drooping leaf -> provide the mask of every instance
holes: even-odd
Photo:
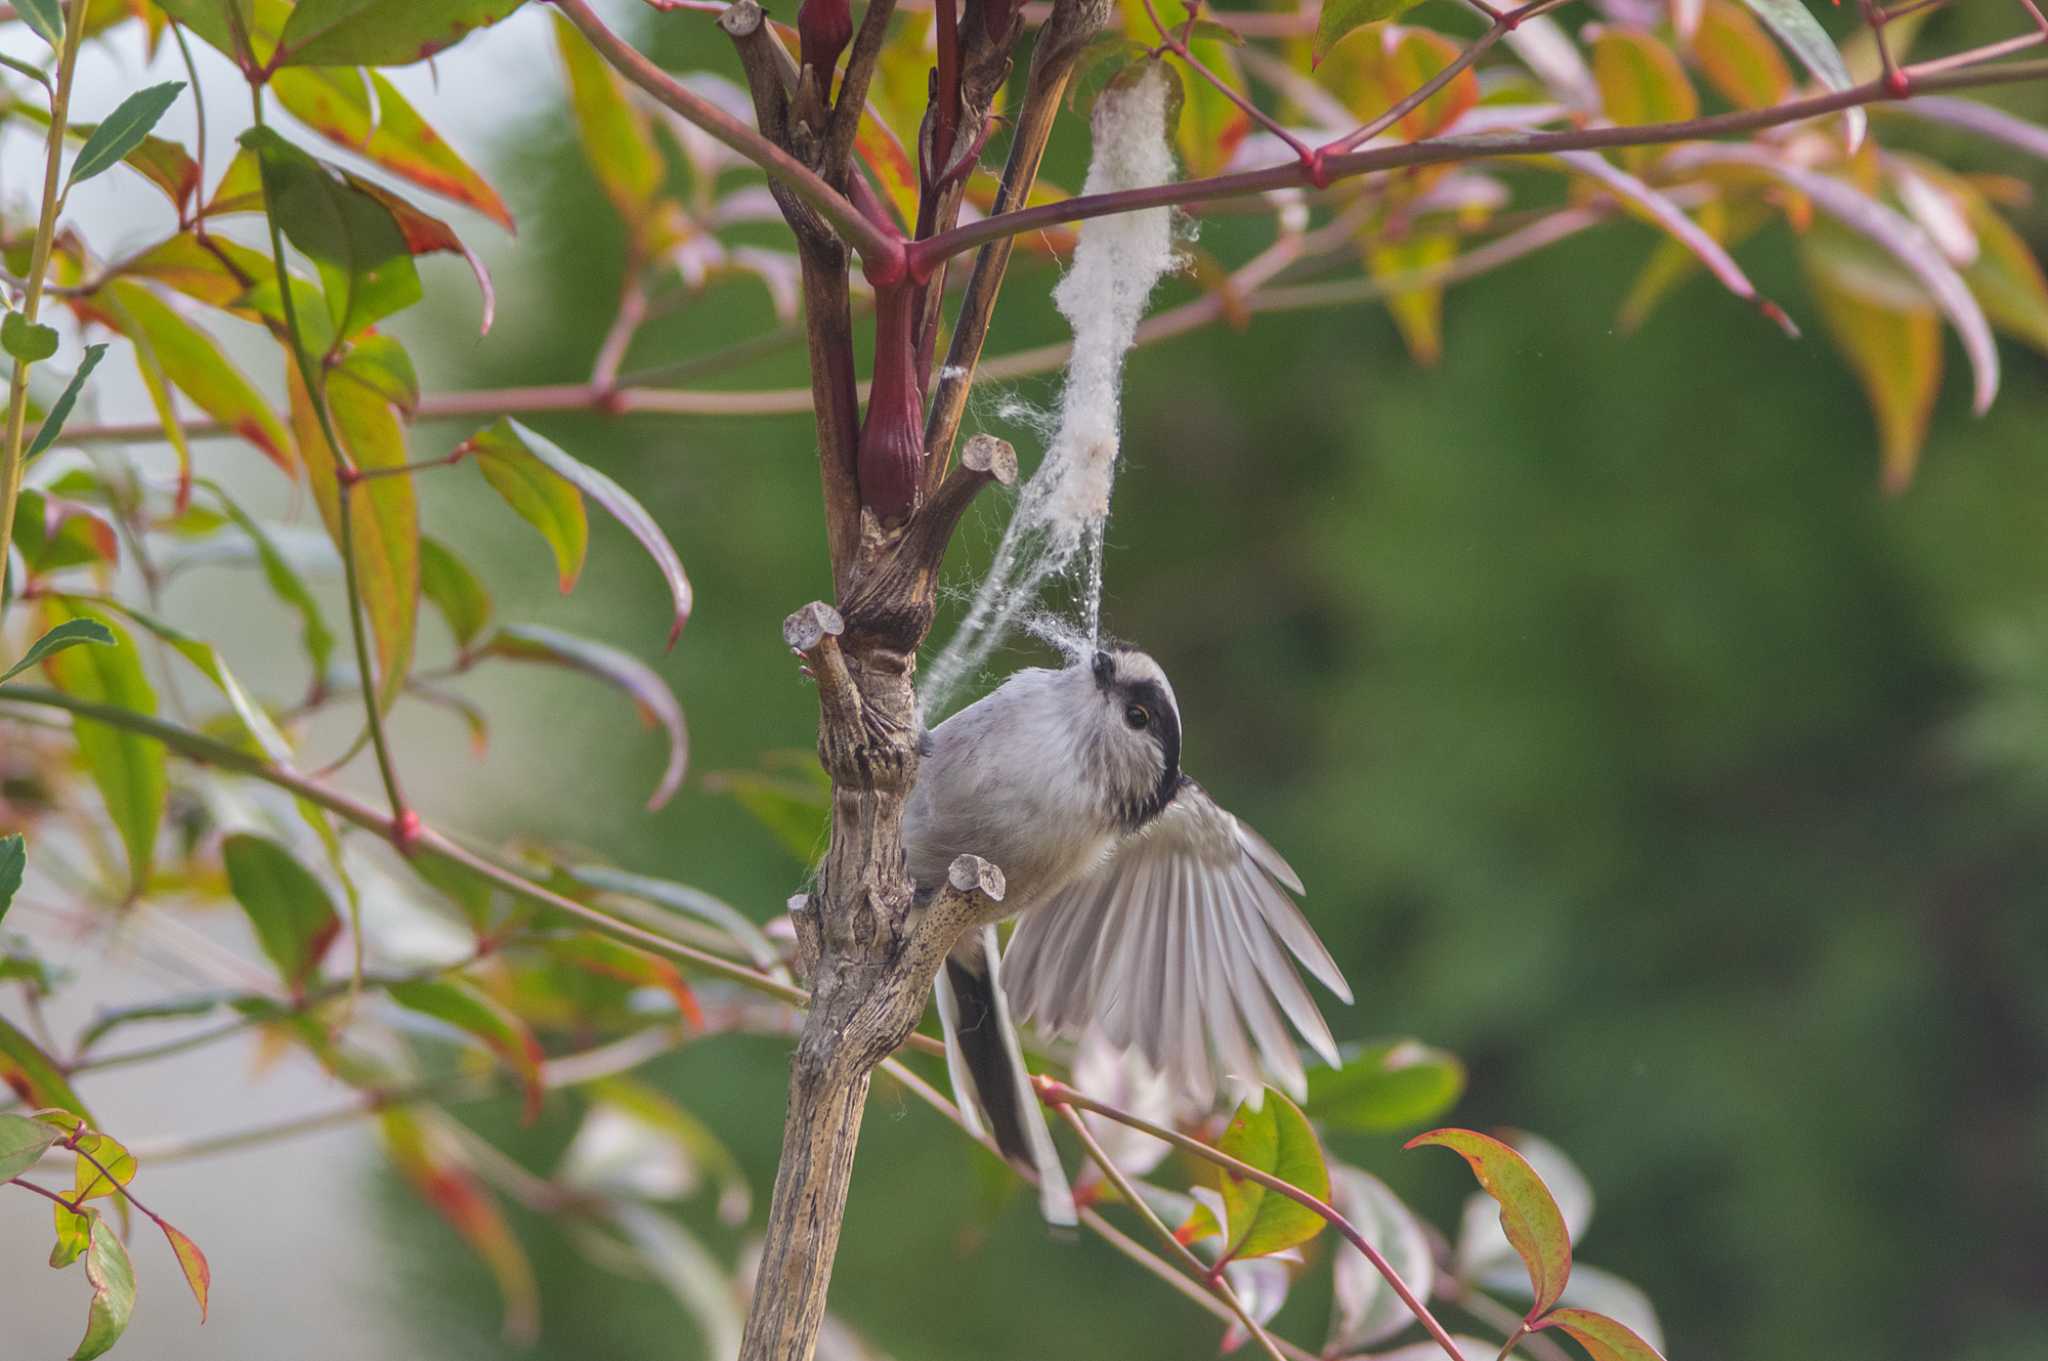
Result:
[[[418,113],[382,74],[340,66],[288,67],[274,75],[269,86],[287,110],[323,136],[362,155],[387,170],[420,187],[475,208],[510,231],[514,223],[500,196]]]
[[[566,865],[561,868],[570,879],[589,888],[633,897],[711,925],[726,933],[757,967],[769,972],[780,970],[780,952],[755,923],[723,900],[688,885],[599,865]]]
[[[0,683],[4,683],[34,665],[48,655],[81,644],[116,646],[114,636],[102,622],[89,618],[78,618],[65,621],[44,634],[4,673],[0,673]]]
[[[28,1037],[4,1018],[0,1016],[0,1079],[29,1106],[59,1108],[90,1121],[91,1116],[56,1064]]]
[[[1766,24],[1823,86],[1832,91],[1848,90],[1853,82],[1839,51],[1830,37],[1802,0],[1743,0],[1744,4]],[[1845,112],[1849,148],[1852,152],[1860,146],[1867,126],[1867,116],[1861,108],[1853,108]]]
[[[287,240],[313,262],[322,280],[327,314],[337,340],[348,338],[377,321],[418,301],[422,290],[405,238],[388,208],[267,127],[255,127],[242,134],[241,144],[256,153],[266,202]]]
[[[557,47],[567,71],[571,108],[587,161],[617,213],[637,235],[664,181],[664,167],[645,114],[629,99],[623,81],[565,18],[556,18]]]
[[[1552,1308],[1564,1288],[1571,1269],[1571,1243],[1564,1220],[1548,1188],[1527,1161],[1508,1144],[1475,1131],[1441,1128],[1409,1140],[1403,1147],[1443,1146],[1459,1154],[1470,1166],[1482,1189],[1500,1205],[1500,1225],[1528,1272],[1535,1301],[1530,1314],[1532,1318]]]
[[[380,1124],[392,1162],[428,1203],[450,1224],[492,1271],[504,1303],[506,1337],[513,1341],[532,1338],[538,1330],[538,1290],[531,1264],[495,1202],[458,1155],[450,1140],[440,1134],[438,1117],[412,1108],[394,1107],[381,1114]]]
[[[1312,59],[1318,63],[1337,42],[1354,30],[1365,25],[1399,17],[1420,0],[1330,0],[1322,8],[1317,22],[1312,49]]]
[[[25,457],[32,459],[46,450],[56,441],[87,379],[109,348],[105,342],[86,345],[81,362],[56,402],[52,405],[29,445]]]
[[[587,972],[621,981],[633,986],[657,988],[667,993],[676,1004],[680,1015],[694,1028],[702,1029],[704,1023],[701,1008],[674,962],[608,937],[588,932],[551,939],[545,948],[551,956]]]
[[[387,708],[402,687],[414,644],[419,594],[419,566],[417,493],[410,476],[386,476],[361,481],[350,491],[349,532],[377,656],[379,701]],[[395,409],[371,382],[354,380],[350,354],[326,376],[326,397],[334,427],[355,467],[364,470],[395,467],[408,461],[403,427]],[[294,364],[285,365],[295,431],[310,484],[331,538],[339,548],[343,541],[342,490],[338,468]]]
[[[505,417],[468,439],[461,451],[516,463],[523,458],[536,462],[598,504],[629,532],[655,562],[670,593],[673,609],[667,642],[672,647],[689,616],[693,594],[677,553],[656,521],[632,495],[607,475],[577,460],[548,439],[509,417]]]
[[[516,438],[491,438],[489,430],[467,442],[464,448],[472,452],[478,470],[511,508],[538,531],[553,554],[559,586],[564,594],[572,590],[583,568],[587,550],[588,526],[583,498],[576,487],[529,453]]]
[[[427,59],[461,39],[468,32],[497,23],[518,8],[523,0],[298,0],[278,40],[277,64],[312,66],[402,66]]]
[[[1465,1068],[1456,1055],[1409,1038],[1361,1046],[1346,1046],[1341,1068],[1316,1067],[1308,1073],[1307,1115],[1331,1129],[1385,1134],[1423,1124],[1447,1111],[1462,1096],[1466,1081]]]
[[[302,994],[341,928],[341,920],[324,885],[282,845],[264,836],[239,832],[224,839],[221,853],[232,893],[252,923],[260,945],[294,993]]]
[[[124,159],[140,144],[185,87],[185,81],[172,81],[145,88],[128,95],[88,136],[73,163],[66,183],[67,189],[92,178]]]
[[[627,1203],[613,1207],[610,1220],[632,1245],[647,1272],[674,1295],[703,1334],[704,1354],[708,1356],[738,1356],[743,1319],[725,1267],[697,1238],[672,1217],[646,1205]]]
[[[1454,1268],[1462,1280],[1487,1282],[1488,1287],[1511,1288],[1524,1295],[1530,1293],[1530,1283],[1516,1247],[1505,1237],[1498,1206],[1487,1194],[1473,1193],[1462,1208],[1453,1254]],[[1585,1175],[1562,1149],[1538,1136],[1517,1130],[1500,1132],[1500,1139],[1521,1155],[1549,1191],[1569,1239],[1580,1241],[1590,1224],[1595,1206],[1593,1190]],[[1578,1264],[1574,1262],[1567,1295],[1578,1282]]]
[[[47,1150],[63,1136],[63,1132],[44,1121],[17,1114],[0,1113],[0,1184],[35,1168]],[[19,841],[19,836],[9,839]]]
[[[1377,280],[1394,279],[1445,265],[1455,258],[1457,237],[1444,231],[1413,231],[1398,240],[1374,239],[1364,250],[1368,275]],[[1413,358],[1424,366],[1436,364],[1442,354],[1442,287],[1400,291],[1389,295],[1385,303]]]
[[[127,852],[132,890],[139,893],[147,886],[168,793],[166,758],[163,746],[147,737],[81,717],[73,724],[77,742]],[[54,624],[82,618],[103,625],[116,641],[112,647],[75,648],[47,655],[42,662],[55,687],[75,697],[149,716],[156,714],[156,697],[147,680],[139,653],[128,636],[85,608],[52,600],[47,607]]]
[[[1249,1102],[1239,1107],[1217,1145],[1220,1150],[1327,1203],[1330,1193],[1329,1173],[1319,1141],[1304,1115],[1281,1094],[1268,1088],[1256,1110]],[[1219,1171],[1220,1188],[1227,1215],[1227,1256],[1233,1259],[1263,1256],[1293,1248],[1314,1238],[1326,1224],[1320,1215],[1288,1197],[1261,1184]]]
[[[158,1225],[172,1248],[183,1274],[200,1310],[202,1325],[205,1321],[208,1311],[211,1277],[210,1266],[203,1252],[188,1236],[166,1221],[158,1220]]]
[[[1568,1333],[1585,1348],[1595,1361],[1664,1361],[1659,1352],[1627,1326],[1604,1315],[1583,1309],[1561,1308],[1552,1311],[1534,1324],[1537,1329],[1558,1328]]]
[[[1332,1204],[1379,1251],[1420,1300],[1426,1301],[1434,1287],[1436,1270],[1430,1240],[1413,1213],[1381,1181],[1357,1169],[1340,1164],[1332,1168]],[[1381,1273],[1362,1254],[1346,1246],[1335,1251],[1333,1271],[1333,1310],[1326,1354],[1364,1350],[1400,1332],[1415,1320],[1413,1315]]]
[[[1768,108],[1782,101],[1792,88],[1792,76],[1777,48],[1756,20],[1733,0],[1707,0],[1691,42],[1691,53],[1713,88],[1737,108]]]
[[[442,252],[459,255],[470,268],[481,295],[480,333],[488,333],[494,320],[495,292],[491,278],[481,259],[463,242],[446,222],[425,212],[387,188],[352,173],[344,172],[343,179],[348,186],[384,207],[391,215],[409,252],[414,256]]]
[[[1829,333],[1857,375],[1867,395],[1878,430],[1885,488],[1897,492],[1909,484],[1915,471],[1941,381],[1943,363],[1940,319],[1931,301],[1881,293],[1858,286],[1858,277],[1831,263],[1825,242],[1809,242],[1802,252],[1807,268],[1809,285]]]
[[[111,310],[149,348],[166,377],[201,409],[253,445],[288,473],[293,472],[292,440],[260,392],[231,362],[217,341],[174,309],[151,289],[130,279],[115,279],[104,287]]]
[[[39,362],[53,356],[58,349],[59,339],[55,329],[47,325],[30,322],[24,314],[8,311],[0,322],[0,347],[10,356],[25,363]]]
[[[201,235],[196,231],[182,231],[120,264],[120,277],[154,281],[207,305],[232,310],[256,282],[271,279],[275,270],[268,256],[218,234]],[[250,320],[262,319],[253,310],[241,309],[236,314]]]
[[[90,1361],[111,1349],[125,1331],[134,1307],[135,1279],[127,1252],[111,1224],[102,1215],[93,1218],[84,1269],[93,1290],[86,1332],[69,1361]]]
[[[628,695],[649,727],[660,724],[669,738],[668,764],[648,804],[651,811],[664,805],[680,785],[687,763],[688,740],[682,712],[667,684],[638,658],[605,644],[534,625],[508,625],[501,627],[482,651],[488,655],[564,666],[594,676]]]
[[[426,979],[395,984],[388,990],[393,1000],[402,1007],[448,1024],[478,1039],[519,1077],[524,1093],[524,1118],[530,1121],[538,1115],[543,1096],[541,1066],[544,1056],[539,1044],[525,1023],[491,996],[460,979]]]
[[[488,628],[492,610],[490,597],[481,582],[465,564],[437,540],[423,535],[420,544],[422,594],[439,611],[460,649],[467,651]]]

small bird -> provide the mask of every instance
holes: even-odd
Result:
[[[1072,1198],[1022,1060],[1013,1024],[1027,1019],[1055,1037],[1089,1036],[1138,1057],[1191,1104],[1209,1105],[1220,1084],[1248,1093],[1269,1077],[1299,1098],[1306,1086],[1299,1053],[1282,1017],[1328,1062],[1338,1062],[1333,1038],[1288,955],[1347,1004],[1352,998],[1342,974],[1289,895],[1304,892],[1297,874],[1263,838],[1224,809],[1181,770],[1182,725],[1173,690],[1158,663],[1141,651],[1110,645],[1062,669],[1026,669],[931,731],[903,824],[908,868],[921,893],[940,886],[957,855],[976,854],[1003,870],[1007,893],[991,918],[968,929],[950,956],[936,986],[951,1079],[964,1114],[985,1124],[1006,1156],[1038,1173],[1044,1215],[1057,1225],[1075,1222]],[[995,921],[1020,918],[1006,954],[999,949]]]

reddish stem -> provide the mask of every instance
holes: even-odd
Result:
[[[922,399],[916,376],[915,330],[920,289],[905,283],[877,289],[874,367],[869,402],[858,454],[857,475],[862,504],[887,522],[905,517],[916,507],[923,472]]]

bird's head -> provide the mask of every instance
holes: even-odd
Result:
[[[1074,669],[1086,671],[1084,710],[1085,751],[1116,819],[1132,831],[1160,814],[1181,785],[1182,728],[1175,695],[1162,669],[1151,657],[1137,650],[1109,644],[1081,661]]]

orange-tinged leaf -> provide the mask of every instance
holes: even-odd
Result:
[[[542,1048],[525,1022],[485,992],[458,978],[415,980],[390,986],[389,995],[402,1007],[433,1018],[475,1037],[519,1077],[524,1094],[524,1119],[530,1122],[538,1115],[544,1093],[541,1080]]]
[[[263,211],[264,203],[260,169],[256,154],[246,147],[238,147],[202,212],[208,217]]]
[[[1535,1301],[1528,1316],[1533,1319],[1551,1308],[1562,1294],[1571,1269],[1572,1248],[1565,1222],[1548,1188],[1522,1155],[1502,1141],[1474,1131],[1450,1128],[1428,1132],[1405,1143],[1404,1149],[1441,1145],[1464,1157],[1484,1191],[1501,1206],[1500,1221],[1502,1229],[1528,1271]]]
[[[1427,29],[1390,26],[1381,30],[1384,58],[1378,70],[1382,94],[1388,106],[1409,96],[1457,59],[1461,50],[1456,43]],[[1436,94],[1401,118],[1399,128],[1410,142],[1424,139],[1445,130],[1479,100],[1477,76],[1468,67]]]
[[[420,115],[381,73],[346,67],[294,67],[277,72],[270,86],[286,109],[317,132],[417,186],[472,207],[510,231],[515,225],[500,196]]]
[[[1878,428],[1885,490],[1898,492],[1910,484],[1926,434],[1943,369],[1941,319],[1933,303],[1865,287],[1854,272],[1830,260],[1824,244],[1809,241],[1802,252],[1813,294],[1832,338],[1863,386]]]
[[[1674,52],[1660,40],[1645,31],[1609,26],[1593,45],[1593,70],[1607,116],[1618,125],[1636,125],[1687,120],[1698,115],[1698,98]]]
[[[1691,47],[1692,55],[1713,88],[1737,108],[1765,108],[1776,104],[1789,94],[1794,80],[1782,55],[1762,25],[1734,0],[1706,0]]]
[[[919,193],[915,166],[898,137],[872,110],[864,110],[855,134],[855,150],[862,162],[873,174],[884,199],[895,211],[900,226],[915,223]]]
[[[55,1063],[26,1035],[0,1016],[0,1081],[30,1107],[57,1107],[90,1121],[90,1114]],[[99,650],[93,648],[68,650]]]
[[[158,1225],[169,1242],[181,1269],[200,1309],[202,1324],[207,1318],[211,1278],[210,1266],[204,1254],[195,1242],[168,1222],[159,1220]]]
[[[538,1333],[538,1289],[531,1264],[495,1201],[458,1157],[450,1139],[442,1135],[434,1118],[400,1106],[383,1112],[381,1123],[389,1152],[398,1170],[484,1261],[498,1284],[505,1312],[504,1331],[509,1340],[531,1339]]]
[[[229,309],[258,281],[267,278],[274,269],[267,257],[247,246],[215,234],[202,240],[197,233],[186,231],[166,239],[119,264],[118,275],[154,281],[210,306]]]
[[[676,1003],[680,1015],[695,1029],[702,1029],[705,1021],[697,1001],[678,968],[670,960],[591,932],[549,941],[548,950],[553,956],[583,970],[640,987],[655,987],[667,992]]]
[[[1602,1314],[1583,1309],[1561,1308],[1552,1311],[1533,1325],[1538,1329],[1558,1328],[1568,1333],[1583,1346],[1595,1361],[1665,1361],[1657,1349],[1624,1324]]]
[[[380,204],[389,211],[400,232],[406,248],[413,255],[444,252],[460,255],[469,266],[482,296],[481,333],[488,333],[494,319],[495,293],[491,278],[480,258],[461,240],[447,223],[426,213],[383,186],[345,171],[343,178],[348,185]]]

